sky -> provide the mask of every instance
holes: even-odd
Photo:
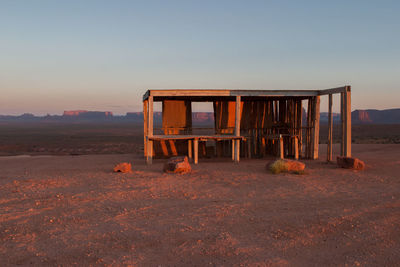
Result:
[[[21,114],[26,112],[38,115],[51,114],[61,114],[65,110],[81,109],[111,111],[117,114],[142,110],[142,96],[147,89],[272,89],[321,89],[352,85],[352,109],[377,109],[400,108],[400,1],[369,0],[303,1],[292,0],[258,1],[213,0],[191,1],[152,1],[114,1],[0,0],[0,114]],[[334,110],[338,110],[338,104],[335,100]]]

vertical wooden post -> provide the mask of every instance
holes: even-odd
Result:
[[[144,157],[147,158],[147,144],[148,126],[147,118],[148,114],[148,101],[147,99],[143,101],[143,112],[144,126],[143,124],[144,132]]]
[[[311,157],[311,147],[312,149],[311,142],[312,122],[312,113],[313,113],[312,109],[312,105],[313,99],[311,98],[308,99],[307,116],[307,120],[306,139],[306,158],[310,159]]]
[[[318,159],[319,149],[319,133],[320,113],[320,96],[315,96],[317,97],[314,97],[313,105],[312,110],[313,108],[313,121],[312,138],[311,143],[312,141],[312,148],[313,148],[311,152],[312,154],[312,159]]]
[[[240,136],[240,119],[241,110],[240,112],[241,104],[241,96],[236,96],[236,100],[235,117],[235,134],[236,136]],[[238,139],[236,140],[235,151],[235,162],[239,162],[240,160],[240,140]]]
[[[298,143],[298,138],[296,135],[294,138],[294,155],[296,160],[300,159],[299,158],[299,154]]]
[[[284,159],[284,144],[282,135],[279,135],[279,151],[280,159]]]
[[[149,96],[148,99],[148,118],[147,120],[148,124],[147,128],[148,132],[147,136],[150,137],[154,136],[153,135],[153,96]],[[146,163],[148,164],[152,164],[153,150],[153,141],[148,139],[147,142],[147,152]]]
[[[194,163],[197,164],[198,164],[198,140],[196,137],[194,140]]]
[[[192,158],[192,140],[189,139],[188,142],[188,157],[190,161]]]
[[[327,154],[327,161],[332,161],[332,154],[333,133],[333,121],[332,106],[332,102],[333,102],[332,98],[332,94],[329,94],[329,102],[328,107],[329,105],[328,116],[328,135]]]
[[[299,100],[299,102],[297,108],[298,108],[297,115],[298,116],[297,119],[298,119],[297,126],[299,127],[298,130],[297,135],[298,133],[298,152],[301,157],[303,151],[302,146],[303,142],[302,121],[303,108],[302,107],[302,100]]]
[[[346,86],[346,90],[344,94],[344,107],[345,111],[344,116],[345,121],[344,128],[344,156],[349,157],[351,157],[351,88],[350,86]]]
[[[232,139],[232,161],[236,160],[235,159],[235,140]]]
[[[344,92],[340,93],[340,97],[341,99],[340,103],[341,117],[341,125],[340,123],[341,131],[341,150],[340,155],[343,156],[344,156],[344,138],[345,124],[345,120],[344,99]]]

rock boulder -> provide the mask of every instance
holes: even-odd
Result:
[[[365,166],[365,163],[359,159],[358,158],[346,157],[338,156],[337,159],[337,163],[339,167],[349,169],[360,170],[364,170]]]
[[[123,162],[125,163],[120,163],[115,166],[114,168],[114,172],[131,173],[132,171],[132,167],[131,163],[129,163]]]
[[[191,171],[191,167],[189,163],[188,158],[185,156],[182,156],[178,157],[173,157],[168,160],[164,165],[164,172],[171,173],[181,173],[181,174],[190,172]]]

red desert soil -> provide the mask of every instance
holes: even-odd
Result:
[[[166,174],[162,172],[164,160],[156,160],[152,166],[146,166],[140,155],[98,155],[66,156],[0,157],[0,266],[27,265],[46,266],[63,265],[88,266],[92,265],[175,266],[330,266],[360,265],[391,266],[400,263],[400,145],[353,145],[354,155],[367,163],[367,169],[360,172],[336,168],[335,164],[324,163],[325,146],[321,146],[321,161],[306,161],[308,174],[304,175],[285,174],[273,175],[265,171],[266,160],[244,160],[237,165],[226,160],[213,160],[201,159],[191,174],[183,175]],[[134,171],[130,174],[113,173],[112,169],[118,162],[132,162]]]

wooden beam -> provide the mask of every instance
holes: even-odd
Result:
[[[279,140],[279,153],[280,159],[284,159],[284,144],[282,135],[280,135]]]
[[[157,97],[204,97],[202,96],[217,97],[239,96],[246,97],[310,97],[320,95],[324,95],[340,93],[344,92],[351,86],[346,86],[337,88],[318,90],[258,90],[248,89],[244,90],[218,89],[151,89],[147,91],[143,96],[143,100],[147,100],[150,96]]]
[[[148,98],[148,118],[147,120],[148,124],[147,128],[148,132],[147,136],[150,137],[154,136],[153,135],[153,98],[154,97],[150,96]],[[153,142],[152,140],[148,140],[147,153],[146,163],[148,164],[152,164],[153,150]]]
[[[143,124],[144,132],[144,157],[147,158],[147,144],[148,126],[147,118],[148,106],[148,100],[144,100],[143,103],[143,110],[144,126]]]
[[[333,100],[332,98],[332,94],[329,94],[328,113],[328,135],[327,154],[327,161],[332,161],[332,157],[333,153],[332,149],[333,137],[333,123],[332,104]]]
[[[320,110],[320,96],[316,96],[313,100],[313,104],[312,109],[313,107],[313,121],[312,138],[311,143],[312,141],[312,152],[311,150],[312,155],[312,159],[316,160],[317,158],[318,160],[319,148],[319,138]]]
[[[236,100],[235,117],[235,134],[236,136],[240,136],[240,129],[241,117],[240,119],[241,111],[241,96],[236,96]],[[235,151],[235,162],[239,162],[240,160],[240,140],[236,140]]]
[[[349,85],[344,95],[344,107],[345,111],[344,115],[345,121],[344,129],[345,127],[344,134],[344,156],[349,157],[351,157],[351,141],[352,143],[351,136],[351,92],[350,87]]]
[[[346,91],[346,87],[348,86],[344,86],[342,87],[335,88],[329,89],[319,90],[319,95],[327,95],[331,94],[344,93]]]

